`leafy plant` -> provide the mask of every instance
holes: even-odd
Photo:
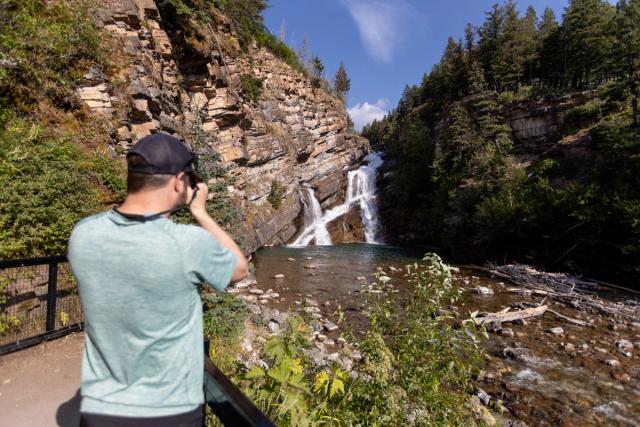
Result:
[[[248,74],[240,74],[240,81],[243,93],[247,98],[253,102],[257,102],[260,98],[262,91],[262,80]]]
[[[277,210],[281,206],[282,200],[286,192],[286,186],[279,181],[278,179],[274,179],[271,184],[270,192],[267,198],[273,208]]]

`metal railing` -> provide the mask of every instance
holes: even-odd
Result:
[[[65,256],[46,257],[0,261],[0,292],[6,300],[0,307],[0,316],[4,316],[8,329],[0,335],[0,355],[16,351],[52,339],[58,338],[75,331],[81,331],[83,326],[81,306],[76,283]],[[205,354],[205,398],[209,407],[225,426],[270,427],[274,425],[215,365]]]
[[[0,289],[5,301],[0,307],[0,316],[4,317],[3,322],[7,327],[0,337],[0,355],[18,350],[83,329],[82,312],[76,284],[65,256],[51,256],[47,257],[7,260],[0,261]]]

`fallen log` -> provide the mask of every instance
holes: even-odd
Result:
[[[595,326],[587,322],[572,318],[559,313],[553,310],[550,309],[546,310],[569,323],[580,326],[587,327],[594,327],[595,329]]]
[[[540,305],[542,306],[517,311],[492,313],[482,317],[474,318],[473,320],[476,325],[486,324],[493,322],[503,323],[542,315],[548,309],[548,305]]]

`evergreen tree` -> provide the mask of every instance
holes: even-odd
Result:
[[[529,6],[525,15],[521,21],[521,30],[518,39],[522,46],[522,50],[524,69],[524,81],[531,82],[535,75],[535,73],[538,68],[540,43],[539,34],[537,28],[538,24],[538,20],[536,12],[533,6]]]
[[[314,56],[311,62],[311,77],[312,83],[315,88],[318,88],[322,86],[322,82],[324,75],[324,71],[325,67],[321,60],[318,56]]]
[[[503,10],[498,4],[494,4],[491,11],[485,13],[487,16],[484,23],[479,29],[478,56],[485,74],[485,79],[493,88],[497,87],[496,80],[493,70],[496,56],[500,44],[500,40],[503,21]]]
[[[341,62],[339,67],[334,77],[334,88],[339,97],[345,102],[346,100],[346,95],[350,89],[350,79],[349,79],[345,68],[343,63]]]
[[[543,82],[550,86],[560,86],[565,80],[565,71],[567,59],[566,44],[563,37],[563,32],[561,28],[558,24],[554,13],[552,9],[546,8],[539,26],[539,45],[537,77]]]
[[[615,44],[613,51],[614,60],[612,70],[617,77],[626,81],[633,97],[632,104],[633,110],[634,126],[640,125],[640,119],[638,109],[638,98],[640,95],[640,0],[620,0],[617,6],[616,13],[614,20]]]
[[[571,0],[563,20],[563,30],[567,47],[567,53],[570,59],[567,63],[567,69],[572,87],[580,88],[602,80],[610,63],[611,40],[608,33],[610,20],[613,18],[614,10],[612,6],[603,0]]]

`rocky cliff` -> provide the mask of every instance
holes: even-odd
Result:
[[[112,153],[121,155],[139,138],[151,133],[162,132],[180,135],[198,111],[202,118],[202,128],[215,136],[215,148],[234,183],[227,190],[243,215],[240,233],[245,251],[250,252],[264,245],[285,243],[295,236],[301,224],[302,210],[300,187],[313,187],[323,207],[333,206],[344,198],[346,172],[357,165],[369,149],[367,140],[348,131],[346,110],[340,99],[313,87],[308,79],[266,50],[253,45],[242,51],[227,19],[218,13],[200,46],[162,15],[153,0],[107,0],[96,18],[105,35],[112,35],[122,65],[115,75],[107,77],[96,69],[85,76],[85,85],[77,92],[92,111],[113,120]],[[267,200],[275,180],[284,186],[282,200],[277,209]],[[242,77],[261,85],[259,98],[243,92]]]

